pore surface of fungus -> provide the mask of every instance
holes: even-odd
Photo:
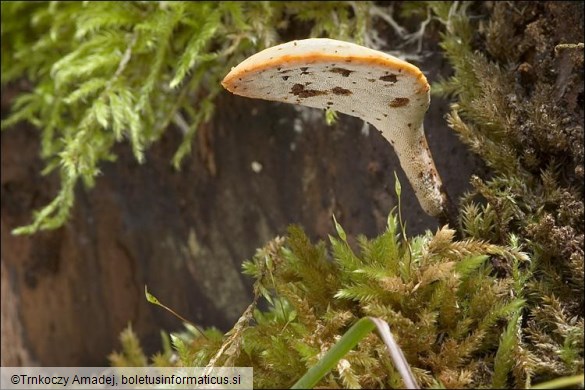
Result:
[[[241,96],[296,104],[323,109],[327,108],[363,119],[377,128],[392,145],[424,211],[433,216],[439,216],[445,209],[447,199],[441,188],[441,182],[428,147],[423,128],[423,121],[430,102],[430,88],[425,76],[416,66],[385,53],[351,43],[330,39],[316,38],[289,42],[266,49],[248,58],[232,69],[222,82],[223,86],[231,92]]]

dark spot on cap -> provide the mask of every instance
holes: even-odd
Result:
[[[344,77],[349,77],[350,74],[354,72],[354,71],[343,68],[336,67],[331,69],[330,72],[335,73],[341,74]]]
[[[300,68],[302,72],[306,72],[308,69],[308,67],[302,67]]]
[[[375,82],[375,79],[367,79],[367,81],[371,82]]]
[[[289,80],[287,79],[291,76],[282,76],[282,78],[284,81]]]
[[[388,117],[388,114],[384,114],[383,113],[384,117]]]
[[[311,82],[305,82],[304,85],[307,86],[311,84]]]
[[[380,80],[388,82],[396,83],[397,82],[397,78],[395,74],[390,74],[388,75],[387,75],[380,77]]]
[[[352,93],[350,90],[339,87],[334,87],[332,90],[333,93],[337,95],[345,95],[343,96],[351,95]]]
[[[291,71],[290,69],[283,70],[281,71],[282,68],[277,68],[278,71],[282,74],[283,74],[287,73]]]
[[[327,103],[328,106],[333,105],[333,102],[330,101],[328,102]]]
[[[297,95],[302,91],[304,90],[304,86],[301,84],[294,84],[292,88],[291,87],[291,92],[295,95]]]
[[[398,107],[402,107],[406,105],[410,102],[410,99],[409,98],[405,98],[399,97],[394,99],[389,103],[390,108],[391,107],[395,107],[394,108]]]
[[[409,128],[412,127],[412,123],[408,123],[407,125]]]
[[[356,81],[352,81],[352,84],[357,84],[357,82]]]
[[[281,67],[277,67],[277,71],[281,71],[282,68]]]
[[[295,84],[291,89],[291,93],[300,98],[305,98],[323,95],[327,94],[328,93],[324,91],[312,90],[305,89],[305,86],[301,84]]]

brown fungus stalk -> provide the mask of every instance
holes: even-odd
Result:
[[[376,127],[392,145],[424,211],[432,216],[446,216],[448,200],[428,147],[423,128],[423,121],[430,102],[430,87],[424,75],[416,66],[385,53],[347,42],[322,38],[293,41],[266,49],[250,57],[232,69],[221,84],[231,92],[246,97],[297,104],[336,111],[360,118]]]

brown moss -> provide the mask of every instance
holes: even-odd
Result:
[[[530,276],[523,285],[527,303],[521,338],[527,342],[515,351],[514,383],[519,386],[530,376],[536,382],[583,371],[583,343],[574,340],[583,336],[584,284],[584,211],[583,192],[584,134],[583,18],[583,4],[575,2],[493,2],[484,4],[490,16],[479,29],[470,29],[469,40],[461,42],[461,36],[453,36],[445,45],[456,70],[455,75],[443,90],[458,97],[457,105],[449,117],[450,125],[472,149],[482,157],[494,174],[490,179],[476,177],[473,181],[475,200],[463,199],[462,217],[465,233],[495,243],[505,243],[511,239],[522,244],[531,255]],[[498,276],[507,280],[507,271]]]
[[[518,149],[523,163],[528,170],[535,173],[543,169],[554,160],[562,163],[566,184],[582,184],[584,155],[583,132],[584,123],[583,96],[583,50],[578,48],[556,49],[558,45],[582,42],[583,37],[583,5],[577,2],[524,2],[514,3],[496,2],[493,6],[493,15],[486,29],[486,46],[490,55],[503,65],[512,64],[506,72],[514,82],[506,92],[512,113],[507,116],[510,123],[512,142]]]

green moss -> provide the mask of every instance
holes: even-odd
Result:
[[[491,377],[479,378],[474,372],[481,367],[497,373],[504,379],[512,369],[513,350],[518,344],[516,328],[524,302],[524,282],[530,271],[527,256],[516,247],[498,246],[474,239],[454,241],[454,231],[446,228],[407,240],[401,234],[398,218],[391,213],[386,231],[374,239],[359,237],[354,249],[348,242],[342,228],[338,225],[339,237],[330,237],[330,250],[323,242],[313,245],[299,227],[291,227],[285,239],[277,238],[258,251],[254,258],[244,264],[245,273],[257,279],[254,288],[257,299],[263,295],[269,302],[269,310],[258,310],[254,301],[219,347],[217,340],[205,340],[192,331],[188,349],[184,343],[175,344],[181,363],[185,365],[254,366],[254,387],[282,388],[291,386],[316,362],[357,319],[366,316],[379,317],[388,322],[418,381],[425,386],[434,386],[440,383],[448,387],[489,386]],[[401,379],[395,371],[383,343],[374,335],[370,335],[344,357],[344,361],[320,382],[322,386],[342,387],[346,386],[377,387],[401,386]],[[516,270],[509,278],[498,279],[489,258],[505,258]],[[499,334],[506,329],[506,319],[511,319],[506,335],[500,343]]]
[[[147,365],[147,359],[141,347],[137,336],[130,325],[120,334],[120,342],[123,348],[122,352],[118,353],[113,353],[108,357],[114,367],[143,367]]]

